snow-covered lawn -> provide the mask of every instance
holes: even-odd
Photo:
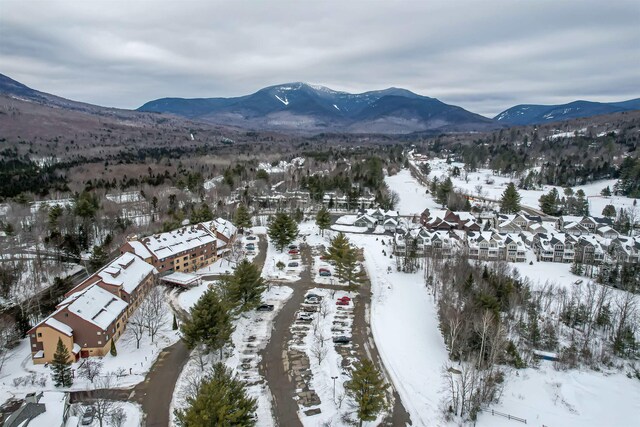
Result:
[[[273,319],[284,304],[290,297],[293,291],[290,287],[282,286],[273,286],[263,294],[262,299],[265,303],[274,304],[274,311],[268,312],[251,311],[243,314],[234,322],[235,330],[232,336],[233,346],[232,352],[225,361],[226,366],[234,370],[237,376],[247,382],[247,391],[250,396],[256,398],[258,402],[258,426],[269,427],[274,425],[271,410],[271,396],[264,378],[259,374],[258,367],[260,360],[259,352],[265,347],[271,335]],[[172,401],[171,417],[173,421],[173,408],[179,408],[185,406],[186,388],[191,378],[195,377],[202,373],[199,361],[196,357],[192,357],[185,366],[177,382]],[[207,363],[210,367],[212,358],[208,358]]]
[[[354,223],[357,219],[357,215],[343,215],[336,220],[336,224],[345,225],[353,225]]]
[[[372,236],[353,236],[357,246],[364,248],[365,263],[372,285],[371,327],[375,341],[386,368],[414,424],[418,426],[441,425],[439,407],[441,400],[443,385],[441,374],[442,368],[449,359],[439,328],[435,303],[425,287],[424,280],[420,273],[410,274],[395,272],[395,261],[383,255],[382,250],[386,248]],[[389,267],[393,270],[387,273]]]
[[[107,355],[101,358],[91,358],[102,362],[101,376],[110,376],[112,387],[130,387],[144,380],[145,376],[161,351],[165,348],[175,343],[179,338],[177,331],[172,331],[172,322],[173,316],[168,304],[165,305],[166,314],[163,325],[152,344],[150,337],[145,333],[141,340],[140,349],[136,348],[135,337],[130,329],[126,329],[121,338],[116,342],[117,356]],[[34,365],[31,360],[30,345],[28,338],[20,341],[19,346],[8,352],[5,363],[0,372],[0,401],[4,401],[14,393],[25,393],[44,390],[67,390],[54,388],[50,368],[43,365]],[[68,390],[85,390],[94,388],[90,381],[85,378],[78,377],[77,372],[73,384]],[[73,370],[77,371],[83,359],[71,365]]]
[[[331,229],[335,231],[349,233],[365,233],[369,231],[369,228],[350,225],[346,225],[335,224],[331,225]]]
[[[526,419],[528,425],[561,426],[565,427],[604,426],[632,427],[638,425],[638,414],[640,414],[640,380],[633,378],[629,378],[621,373],[614,373],[572,370],[568,371],[557,371],[552,366],[553,362],[541,361],[539,369],[529,368],[512,373],[508,376],[505,389],[499,404],[492,406],[494,410]],[[477,427],[514,427],[514,421],[484,412],[479,415]]]
[[[395,208],[401,215],[420,215],[426,208],[433,209],[440,209],[440,206],[426,193],[427,189],[418,182],[411,174],[409,169],[403,169],[395,175],[385,177],[385,182],[391,190],[397,192],[400,199]]]

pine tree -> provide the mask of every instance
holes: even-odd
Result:
[[[178,325],[177,320],[175,313],[173,315],[172,328],[173,330],[177,330],[178,329]]]
[[[234,217],[234,222],[235,226],[242,230],[246,228],[250,228],[252,225],[251,216],[247,208],[244,204],[240,204],[236,210]]]
[[[298,227],[296,222],[288,215],[284,213],[277,213],[269,225],[268,234],[272,240],[276,248],[280,251],[287,245],[294,241],[298,235]]]
[[[300,208],[296,208],[295,212],[294,213],[294,220],[298,223],[302,222],[304,218],[304,214]]]
[[[208,204],[206,203],[202,203],[199,209],[193,209],[190,219],[191,224],[195,224],[203,222],[210,221],[213,219],[213,214]]]
[[[256,425],[255,412],[257,408],[257,403],[255,399],[248,397],[243,382],[233,378],[231,371],[221,363],[217,363],[210,374],[206,375],[198,387],[197,395],[187,397],[187,408],[175,411],[178,424],[184,427],[227,426],[248,427]]]
[[[54,383],[56,387],[69,387],[72,385],[73,381],[71,370],[70,354],[67,348],[59,337],[53,360],[51,364],[52,376]]]
[[[329,213],[327,209],[323,207],[318,211],[318,212],[316,216],[316,224],[319,228],[321,231],[321,235],[324,236],[324,231],[330,227],[331,223],[331,218]]]
[[[100,246],[97,245],[93,247],[91,256],[89,260],[89,268],[93,271],[95,271],[102,267],[106,263],[108,259],[108,255],[101,244]]]
[[[357,415],[360,427],[366,421],[374,421],[385,405],[385,396],[388,385],[384,383],[384,379],[381,374],[370,360],[366,359],[355,363],[355,368],[352,373],[352,378],[345,386],[346,394],[355,401],[357,408]]]
[[[510,182],[505,190],[502,195],[501,202],[500,212],[507,214],[513,214],[519,212],[521,208],[520,203],[521,198],[514,184]]]
[[[616,216],[616,211],[614,206],[612,205],[607,205],[603,208],[602,215],[609,218],[612,218]]]
[[[589,204],[585,194],[583,190],[579,189],[576,193],[576,202],[577,208],[576,210],[578,215],[584,216],[588,216],[589,214]]]
[[[560,213],[559,204],[560,201],[557,189],[553,188],[548,194],[542,195],[539,199],[540,208],[545,214],[550,215],[557,215]]]
[[[266,290],[266,285],[261,276],[260,270],[248,260],[244,259],[237,266],[233,275],[226,280],[225,289],[227,299],[233,306],[238,307],[241,312],[247,311],[257,307],[260,303],[262,293]]]
[[[181,329],[185,341],[189,348],[193,348],[200,344],[204,344],[209,351],[221,350],[230,340],[234,330],[228,308],[223,302],[215,290],[209,288],[201,297],[193,307],[190,312],[190,318],[182,323]]]
[[[453,190],[453,185],[451,180],[448,176],[442,183],[438,184],[436,194],[436,201],[444,208],[448,203],[450,194]]]
[[[117,357],[117,351],[115,343],[115,341],[112,337],[111,342],[110,354],[115,357],[116,355]]]

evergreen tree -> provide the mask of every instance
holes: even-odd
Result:
[[[374,421],[385,405],[385,396],[387,387],[381,374],[370,360],[366,359],[355,363],[355,368],[352,373],[352,378],[345,386],[346,394],[355,401],[357,408],[357,415],[360,427],[366,421]]]
[[[451,180],[448,176],[444,181],[437,186],[436,197],[436,201],[444,207],[448,204],[449,196],[453,189],[453,185]]]
[[[70,354],[67,348],[59,337],[53,360],[51,364],[52,374],[53,380],[56,387],[69,387],[72,385],[73,381],[71,370]]]
[[[601,191],[601,195],[606,197],[611,196],[611,190],[609,186],[607,186]]]
[[[514,184],[510,182],[505,190],[502,195],[501,199],[501,203],[500,212],[507,214],[513,214],[519,212],[521,208],[520,203],[521,198]]]
[[[331,218],[329,213],[327,209],[323,207],[318,211],[318,212],[316,216],[316,224],[319,228],[321,231],[321,235],[324,236],[324,231],[330,227],[331,223]]]
[[[545,214],[550,215],[559,215],[560,211],[559,206],[560,201],[557,189],[553,188],[548,194],[542,195],[539,199],[540,208]]]
[[[240,204],[236,210],[234,217],[234,222],[235,226],[242,230],[246,228],[251,228],[252,224],[251,216],[247,208],[244,204]]]
[[[589,214],[589,206],[588,201],[584,192],[581,188],[576,193],[576,203],[577,207],[576,211],[577,215],[584,216],[588,216]]]
[[[266,290],[266,285],[261,276],[260,270],[253,264],[244,258],[237,266],[233,275],[228,277],[225,284],[225,289],[226,297],[232,306],[238,307],[241,312],[247,311],[257,307],[260,303],[262,293]]]
[[[108,261],[109,257],[103,246],[96,245],[93,248],[91,256],[89,260],[89,267],[91,271],[95,271],[99,269],[105,265]]]
[[[202,203],[199,209],[193,209],[190,219],[191,224],[195,224],[203,222],[210,221],[213,219],[213,214],[208,204],[206,203]]]
[[[288,215],[284,213],[277,213],[275,217],[271,222],[269,226],[268,233],[269,236],[272,240],[276,248],[280,251],[287,245],[294,241],[298,235],[298,227],[296,222]]]
[[[235,427],[245,427],[254,426],[256,422],[255,413],[257,406],[256,400],[248,397],[243,382],[233,377],[231,371],[221,363],[217,363],[212,370],[202,381],[198,387],[197,395],[187,397],[187,408],[175,411],[178,423],[181,427],[237,426]]]
[[[606,205],[603,210],[602,213],[603,216],[610,218],[614,218],[616,215],[616,211],[614,206],[612,205]]]
[[[115,357],[116,355],[117,357],[117,351],[115,343],[115,341],[112,337],[111,342],[110,354]]]
[[[173,314],[172,329],[173,330],[178,330],[178,326],[177,319],[175,313]]]
[[[204,344],[208,351],[221,350],[230,341],[234,328],[231,322],[232,319],[227,307],[215,290],[209,288],[201,297],[193,307],[190,312],[190,318],[183,322],[181,328],[185,342],[189,348],[193,348],[200,344]]]
[[[294,220],[298,223],[302,222],[304,218],[304,215],[301,209],[297,207],[294,213]]]

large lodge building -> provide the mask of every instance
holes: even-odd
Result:
[[[158,275],[164,273],[193,271],[211,264],[230,249],[237,230],[229,221],[218,219],[198,224],[128,242],[121,247],[121,255],[72,289],[65,295],[65,299],[58,304],[54,312],[28,331],[33,362],[37,364],[52,362],[59,339],[68,348],[72,361],[91,356],[105,356],[110,350],[112,340],[117,341],[124,331],[127,321],[155,283]]]

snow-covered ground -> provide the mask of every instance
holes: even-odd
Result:
[[[509,176],[495,175],[490,169],[482,169],[466,174],[463,169],[464,163],[454,162],[447,164],[445,159],[434,158],[428,161],[431,167],[430,180],[437,176],[439,180],[449,175],[449,170],[455,167],[460,168],[461,174],[457,177],[450,176],[454,187],[462,190],[468,194],[496,200],[500,199],[509,182],[519,185],[519,178]],[[604,197],[599,194],[607,186],[612,190],[618,180],[603,180],[579,186],[572,187],[574,191],[582,189],[587,197],[589,204],[589,211],[591,215],[600,216],[605,206],[612,203],[618,210],[621,206],[626,209],[633,208],[633,204],[636,199],[619,196]],[[539,210],[539,198],[543,195],[556,188],[562,197],[564,189],[561,187],[545,185],[542,190],[518,190],[521,197],[521,204]],[[400,192],[403,188],[395,188],[395,182],[390,180],[386,181],[396,192]],[[412,190],[405,189],[405,194]],[[401,206],[403,204],[401,195]]]
[[[366,233],[369,229],[366,227],[362,227],[350,225],[333,224],[331,227],[332,230],[340,232],[355,233]]]
[[[143,427],[144,415],[141,406],[137,404],[129,402],[116,402],[114,405],[114,409],[118,408],[123,410],[126,417],[121,427]],[[84,404],[72,404],[69,411],[69,417],[64,427],[75,427],[79,426],[86,407]],[[100,422],[95,416],[93,422],[86,427],[100,427]],[[109,421],[105,419],[105,427],[110,426]]]
[[[257,370],[260,360],[259,353],[266,345],[271,335],[273,319],[284,304],[290,297],[293,291],[290,287],[282,286],[272,286],[263,294],[262,299],[265,303],[274,304],[274,311],[268,312],[261,312],[253,311],[245,313],[234,321],[235,330],[232,336],[233,346],[232,352],[225,361],[226,366],[233,370],[239,378],[247,382],[247,393],[258,400],[257,418],[259,427],[269,427],[274,426],[271,409],[271,395],[264,380]],[[190,380],[203,373],[197,357],[192,357],[185,366],[177,382],[172,401],[171,417],[173,421],[173,408],[179,408],[184,406]],[[210,355],[206,364],[211,365],[211,357],[217,357],[217,355]]]
[[[426,208],[433,209],[440,209],[440,206],[426,193],[427,189],[423,186],[413,177],[408,169],[403,169],[395,175],[385,177],[385,182],[391,190],[399,194],[399,201],[395,208],[401,215],[420,215]]]
[[[439,329],[435,303],[427,291],[421,273],[408,274],[395,271],[395,261],[381,253],[386,247],[373,236],[350,236],[356,245],[364,248],[365,263],[372,285],[371,327],[375,341],[386,368],[414,424],[420,426],[441,425],[439,406],[444,385],[441,375],[442,369],[449,358]]]
[[[109,376],[114,387],[125,387],[132,386],[144,380],[145,376],[161,351],[176,342],[179,338],[177,331],[172,331],[172,322],[173,316],[168,304],[165,308],[166,312],[163,325],[153,343],[148,335],[144,334],[140,343],[140,349],[136,348],[135,337],[130,329],[126,329],[121,338],[116,342],[117,356],[107,355],[101,358],[92,358],[92,360],[100,360],[102,364],[101,376]],[[14,393],[25,393],[44,390],[62,390],[55,387],[51,378],[51,369],[42,365],[33,365],[31,358],[29,338],[20,341],[19,345],[8,352],[4,365],[0,371],[0,401],[4,401]],[[68,390],[85,390],[94,388],[89,380],[76,375],[73,384]],[[72,369],[77,370],[83,360],[72,365]]]
[[[310,325],[301,344],[290,343],[290,347],[306,353],[309,360],[309,365],[312,375],[310,383],[310,388],[315,391],[321,401],[319,405],[310,408],[321,408],[321,413],[313,416],[304,415],[301,411],[311,409],[301,407],[299,414],[302,424],[306,426],[333,425],[341,425],[341,415],[349,413],[349,405],[344,399],[344,382],[349,379],[348,372],[341,367],[343,358],[338,352],[335,345],[332,341],[333,336],[344,336],[351,337],[352,333],[353,313],[353,301],[347,306],[336,306],[335,301],[339,298],[346,296],[353,299],[355,294],[316,288],[308,292],[322,296],[321,309],[317,312],[312,314],[314,320],[310,323],[299,321],[297,323]],[[337,377],[335,383],[335,400],[334,397],[334,382],[332,377]],[[345,344],[344,348],[350,348],[352,344]]]
[[[424,281],[420,274],[395,273],[393,261],[382,255],[382,247],[375,236],[350,236],[355,243],[365,249],[365,263],[372,281],[372,330],[380,353],[405,406],[415,425],[445,425],[439,408],[443,386],[441,369],[449,359],[439,330],[435,304],[424,286]],[[602,372],[573,370],[567,371],[556,371],[549,362],[541,361],[539,367],[510,371],[500,403],[491,408],[498,411],[526,419],[528,424],[551,426],[600,426],[604,425],[637,426],[636,414],[640,413],[640,382],[618,371]],[[576,281],[584,278],[570,273],[571,264],[535,262],[531,265],[527,263],[510,264],[524,277],[530,280],[534,288],[549,283],[568,288],[574,287]],[[468,184],[462,179],[452,178],[455,186],[476,194],[475,185],[482,185],[483,196],[498,199],[510,178],[493,176],[489,171],[481,171],[471,175]],[[420,210],[414,196],[422,193],[420,183],[387,178],[390,189],[400,194],[399,212],[404,215]],[[590,198],[591,212],[597,215],[607,202],[597,206],[593,201],[603,199],[598,194],[602,188],[613,185],[615,181],[604,181],[581,187]],[[476,425],[488,427],[512,426],[519,423],[485,412],[480,414]],[[543,192],[521,191],[524,204],[538,207],[537,199]],[[442,161],[432,163],[432,176],[441,176],[451,166]],[[620,198],[623,206],[632,206],[634,199]],[[496,182],[488,186],[484,181],[487,174]],[[403,194],[410,199],[403,202]],[[386,273],[390,265],[393,272]],[[430,207],[425,201],[421,206]]]
[[[273,280],[291,282],[296,281],[300,279],[300,274],[303,270],[301,258],[299,254],[288,254],[289,250],[286,246],[282,251],[278,251],[272,243],[269,237],[269,242],[264,267],[262,273],[262,277],[268,280]],[[290,244],[299,247],[301,240],[299,239]],[[282,268],[277,267],[282,262]]]

